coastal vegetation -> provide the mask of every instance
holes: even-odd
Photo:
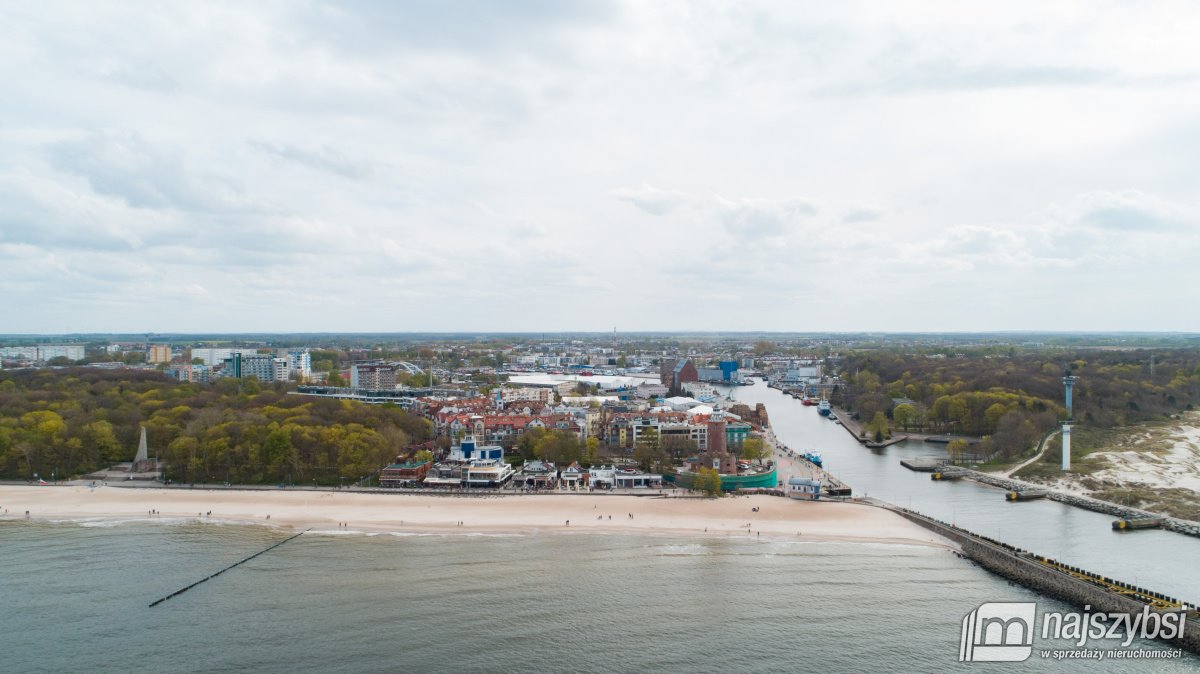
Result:
[[[430,423],[391,405],[369,406],[352,401],[287,395],[287,384],[261,384],[253,379],[222,379],[212,385],[178,383],[152,371],[79,369],[0,372],[0,478],[21,478],[82,475],[135,457],[140,427],[146,427],[151,458],[160,458],[167,466],[166,478],[181,482],[296,483],[338,484],[370,475],[395,457],[403,448],[433,437]]]
[[[976,453],[1008,460],[1025,453],[1065,416],[1062,378],[1067,370],[1079,377],[1074,389],[1073,416],[1080,425],[1096,428],[1111,428],[1175,415],[1200,405],[1200,349],[1182,348],[1166,350],[1090,350],[1020,353],[1013,350],[951,356],[893,350],[853,351],[841,363],[842,384],[834,395],[834,403],[849,409],[864,421],[873,440],[888,436],[890,429],[982,437]]]
[[[714,497],[722,496],[721,479],[719,472],[712,468],[699,468],[692,484],[692,489]]]

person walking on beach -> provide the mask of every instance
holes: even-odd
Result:
[[[569,526],[570,520],[569,522],[569,518],[565,523],[565,526]]]

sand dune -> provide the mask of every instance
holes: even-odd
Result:
[[[900,517],[879,508],[855,503],[803,502],[771,496],[729,497],[718,499],[665,498],[599,494],[465,497],[364,493],[341,491],[264,491],[98,487],[94,491],[85,486],[0,486],[0,513],[7,509],[4,519],[23,519],[28,509],[31,520],[145,519],[153,509],[159,518],[201,518],[227,522],[264,524],[276,527],[334,529],[344,522],[348,530],[444,533],[492,532],[527,533],[656,533],[902,543],[947,546],[948,542]]]

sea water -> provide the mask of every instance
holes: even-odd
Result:
[[[271,528],[176,521],[95,522],[0,521],[0,671],[359,671],[452,672],[577,671],[581,672],[720,671],[938,672],[964,670],[958,658],[961,621],[966,614],[986,601],[1037,601],[1039,611],[1069,611],[1070,607],[1010,584],[943,549],[909,545],[780,541],[734,538],[550,533],[500,536],[364,534],[344,531],[306,534],[150,609],[152,602],[289,536]],[[1189,655],[1166,663],[1025,663],[1056,671],[1197,671],[1200,659]],[[971,671],[1016,671],[1011,664],[972,663]],[[1134,647],[1167,648],[1163,644],[1135,642]]]

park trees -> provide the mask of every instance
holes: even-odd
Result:
[[[585,453],[582,462],[589,467],[596,463],[598,456],[598,451],[600,443],[599,439],[595,436],[587,437]]]
[[[202,482],[207,480],[276,483],[291,479],[336,484],[340,475],[358,479],[386,464],[412,442],[432,438],[431,423],[393,406],[369,406],[354,402],[283,395],[276,384],[264,385],[251,394],[235,379],[223,379],[212,385],[182,384],[151,371],[37,370],[0,373],[0,477],[21,477],[82,474],[132,458],[143,425],[146,429],[152,455],[162,459],[169,479]]]
[[[709,496],[718,497],[722,495],[721,486],[721,480],[720,475],[716,469],[710,468],[700,468],[693,480],[692,486],[693,490],[708,494]]]
[[[534,454],[540,459],[560,465],[567,465],[580,460],[582,453],[582,445],[578,436],[567,430],[557,429],[541,433],[534,446]]]
[[[885,414],[881,411],[877,411],[867,427],[868,434],[876,442],[882,442],[891,435],[888,420]]]
[[[694,440],[687,436],[672,434],[661,436],[661,447],[673,458],[678,459],[693,455],[698,452],[698,445]]]
[[[746,460],[760,462],[771,455],[762,438],[752,437],[745,440],[741,449],[741,457]]]
[[[915,424],[918,415],[915,405],[908,403],[901,403],[894,408],[892,413],[894,422],[900,427],[907,431]]]
[[[951,462],[957,464],[964,458],[964,455],[970,446],[966,440],[962,439],[954,439],[948,444],[947,449]]]

